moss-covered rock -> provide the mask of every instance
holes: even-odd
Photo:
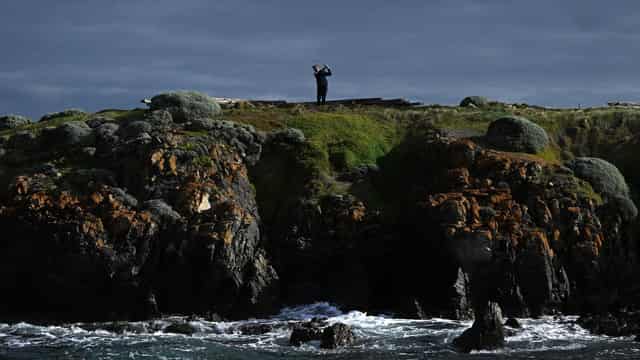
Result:
[[[612,198],[618,196],[629,197],[629,188],[624,177],[620,172],[616,166],[600,158],[586,157],[579,157],[567,162],[567,166],[574,171],[576,176],[589,182],[596,191],[607,198]]]
[[[150,106],[151,110],[167,110],[172,116],[174,121],[180,123],[199,118],[213,118],[222,114],[222,110],[219,104],[212,98],[205,94],[191,91],[179,91],[160,94],[153,97]]]
[[[31,120],[26,117],[18,115],[8,115],[4,116],[0,116],[0,131],[5,130],[12,129],[26,125],[30,124]]]
[[[541,152],[549,143],[549,138],[545,130],[538,125],[522,117],[512,116],[505,116],[494,121],[490,124],[486,134],[486,140],[492,146],[500,150],[517,152],[536,153]]]

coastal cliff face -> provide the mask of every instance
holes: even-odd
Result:
[[[215,312],[229,317],[246,316],[272,310],[277,293],[278,278],[262,247],[259,216],[252,186],[248,180],[246,164],[257,160],[260,154],[260,138],[251,127],[211,120],[191,123],[192,131],[173,122],[169,112],[155,111],[119,123],[105,117],[84,123],[69,123],[56,128],[45,129],[28,143],[11,139],[2,163],[8,191],[3,192],[0,219],[3,232],[0,256],[1,292],[7,295],[0,310],[5,317],[40,314],[44,317],[67,319],[147,318],[164,313],[200,313]],[[71,138],[66,144],[54,143],[48,146],[49,133],[56,133],[55,140]]]
[[[581,134],[572,141],[548,135],[525,119],[502,117],[510,138],[497,149],[491,147],[505,131],[492,126],[490,142],[470,123],[471,132],[445,131],[429,121],[418,127],[405,126],[423,121],[414,114],[382,113],[392,119],[377,119],[370,113],[316,114],[295,108],[279,115],[268,109],[237,110],[223,114],[203,96],[187,96],[185,101],[197,101],[181,109],[183,97],[172,95],[166,106],[159,99],[151,110],[49,116],[45,122],[20,127],[0,139],[0,292],[6,296],[0,307],[0,318],[68,320],[143,319],[169,313],[218,315],[229,318],[244,318],[276,311],[279,307],[325,300],[346,308],[390,312],[416,318],[435,316],[484,319],[474,329],[496,329],[490,337],[498,347],[502,332],[490,314],[520,317],[562,312],[597,313],[630,307],[638,295],[628,281],[637,274],[634,185],[629,188],[619,173],[603,179],[608,165],[582,157],[565,163],[553,153],[578,147]],[[258,130],[244,123],[276,121],[277,116],[285,116],[285,126]],[[526,143],[536,145],[510,151],[504,147]],[[535,134],[529,143],[515,137]]]

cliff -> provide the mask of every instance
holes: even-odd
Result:
[[[328,300],[347,308],[394,313],[414,317],[482,318],[498,306],[506,316],[533,316],[557,312],[588,314],[633,309],[640,293],[632,280],[638,275],[636,199],[640,178],[634,165],[640,113],[633,109],[578,109],[556,110],[491,103],[479,106],[395,109],[372,106],[297,106],[289,109],[243,103],[225,111],[204,95],[191,93],[156,96],[149,110],[111,110],[93,114],[71,111],[49,115],[37,123],[15,122],[0,132],[0,223],[3,231],[0,256],[0,290],[5,296],[0,317],[8,319],[142,319],[169,313],[196,313],[241,318],[275,312],[280,306]]]

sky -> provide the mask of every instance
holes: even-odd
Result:
[[[559,107],[601,105],[611,100],[640,101],[640,70],[635,61],[640,59],[640,0],[539,0],[533,1],[499,0],[342,0],[338,1],[274,0],[1,0],[0,13],[0,114],[15,113],[37,118],[46,113],[74,107],[92,111],[108,108],[132,108],[140,105],[139,101],[164,91],[184,89],[201,90],[213,96],[258,99],[314,100],[315,86],[311,66],[316,63],[330,64],[334,74],[330,79],[328,99],[355,97],[401,97],[426,103],[455,104],[467,95],[483,95],[496,100]]]

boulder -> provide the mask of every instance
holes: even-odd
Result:
[[[64,117],[77,116],[79,117],[87,114],[86,112],[80,109],[68,109],[60,112],[50,113],[45,115],[39,120],[42,122],[50,121],[54,119]]]
[[[458,350],[465,353],[469,353],[473,350],[491,350],[504,347],[504,334],[503,321],[500,308],[498,304],[494,302],[488,302],[485,308],[477,309],[475,313],[476,317],[472,327],[466,330],[458,337],[454,339],[453,344]]]
[[[485,106],[488,105],[489,101],[486,97],[480,96],[468,96],[470,97],[465,97],[460,103],[460,107],[476,107],[480,108]]]
[[[29,124],[33,122],[28,118],[23,116],[17,115],[7,115],[3,116],[0,116],[0,131],[17,128],[23,126],[24,126]]]
[[[545,130],[538,125],[522,117],[510,116],[506,116],[493,121],[489,126],[486,136],[487,143],[499,150],[515,152],[537,153],[543,150],[549,143],[549,138]]]
[[[340,347],[349,346],[355,342],[355,336],[351,326],[344,324],[340,323],[336,323],[324,329],[321,336],[321,342],[320,347],[326,349],[335,349]]]
[[[222,114],[222,110],[219,104],[212,98],[205,94],[192,91],[179,91],[160,94],[152,97],[150,106],[151,110],[166,110],[171,114],[174,121],[180,123],[200,118],[215,118]]]
[[[624,177],[617,167],[603,159],[591,157],[578,157],[566,163],[567,167],[573,170],[574,174],[579,178],[585,180],[591,184],[595,191],[609,198],[617,196],[629,197],[629,188]]]
[[[46,147],[50,146],[55,147],[72,147],[92,144],[93,138],[94,139],[92,130],[85,122],[77,121],[65,123],[55,128],[47,128],[42,132],[43,144]]]
[[[326,321],[322,319],[315,318],[310,321],[294,324],[291,335],[289,340],[289,344],[293,346],[299,346],[306,342],[313,341],[317,341],[321,340],[322,332],[322,327],[326,325]]]

